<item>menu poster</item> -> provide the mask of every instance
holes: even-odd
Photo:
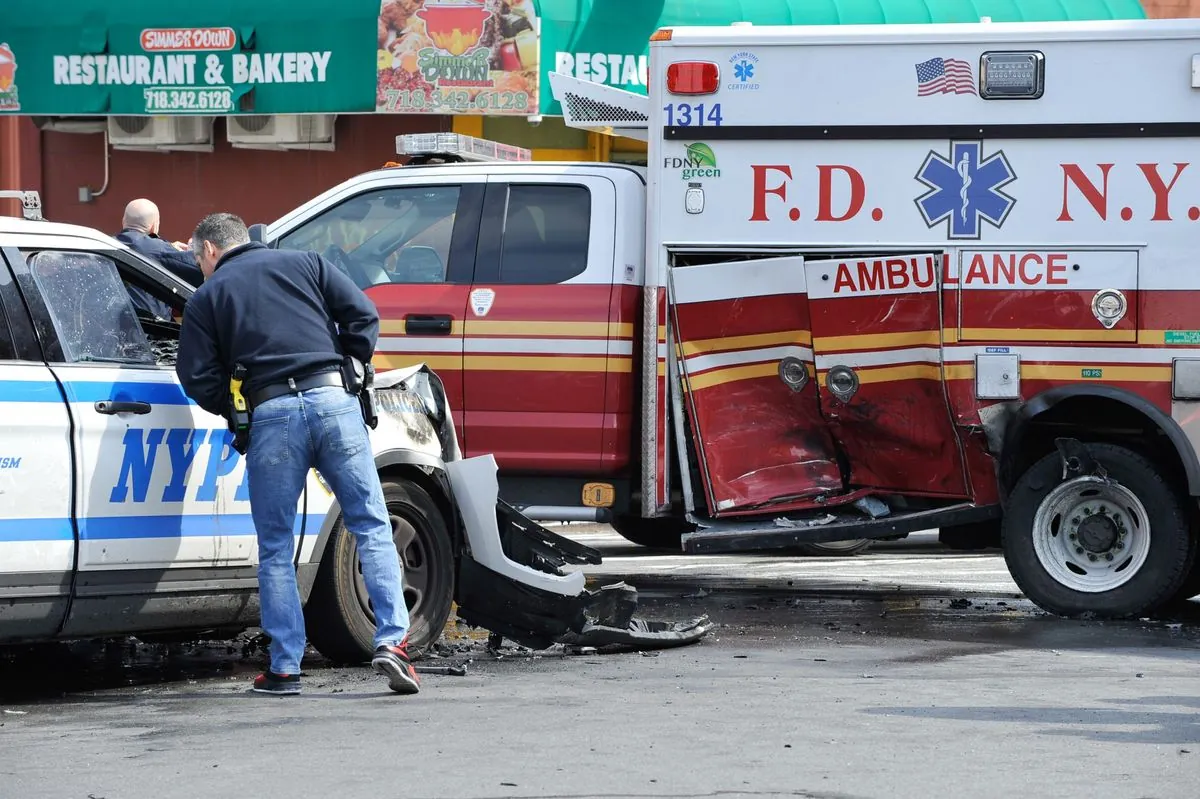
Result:
[[[538,26],[533,0],[382,0],[378,28],[378,63],[376,108],[377,112],[449,114],[476,114],[526,116],[538,114]]]

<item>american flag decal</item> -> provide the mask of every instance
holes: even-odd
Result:
[[[937,57],[915,65],[917,76],[917,96],[926,96],[934,94],[977,94],[970,63],[959,59],[945,59]]]

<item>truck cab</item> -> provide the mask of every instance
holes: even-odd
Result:
[[[501,494],[532,519],[606,521],[630,508],[638,436],[636,332],[641,328],[644,251],[645,171],[618,164],[530,162],[529,151],[453,134],[417,134],[397,137],[397,153],[410,163],[367,172],[339,184],[254,233],[269,246],[317,251],[350,276],[380,309],[381,334],[374,364],[379,371],[425,362],[442,378],[465,457],[493,453],[500,469]]]

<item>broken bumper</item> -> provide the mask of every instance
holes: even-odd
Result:
[[[449,462],[446,467],[465,532],[465,548],[460,560],[456,594],[458,616],[469,625],[481,627],[532,649],[543,649],[557,643],[582,646],[653,649],[685,645],[699,640],[712,629],[706,616],[681,623],[644,620],[633,615],[637,608],[637,590],[623,582],[588,591],[582,571],[567,571],[563,567],[601,564],[600,552],[548,531],[498,498],[497,466],[491,455]]]

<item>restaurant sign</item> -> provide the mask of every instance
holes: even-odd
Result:
[[[526,116],[538,113],[538,21],[532,0],[383,0],[379,16],[376,110],[384,113],[476,114]]]

